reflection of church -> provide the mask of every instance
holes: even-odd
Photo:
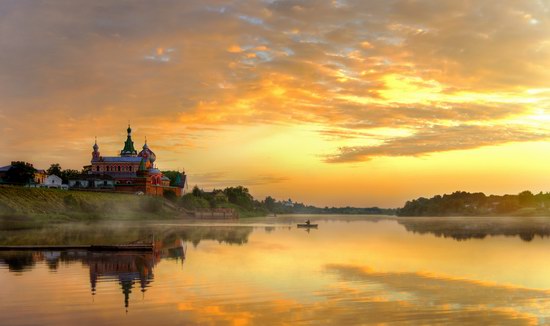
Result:
[[[161,259],[152,253],[143,254],[123,253],[114,253],[110,254],[100,253],[90,253],[82,262],[89,266],[90,276],[90,282],[92,295],[96,295],[96,288],[98,280],[104,281],[117,280],[121,286],[124,296],[125,308],[129,307],[129,295],[137,282],[143,294],[153,279],[153,267]]]
[[[120,285],[124,299],[124,306],[128,310],[130,297],[133,289],[139,287],[143,295],[154,280],[153,268],[163,259],[169,259],[184,262],[186,252],[186,245],[180,238],[170,243],[155,242],[155,252],[95,252],[74,250],[58,251],[39,251],[35,252],[27,251],[10,251],[0,252],[0,266],[7,265],[10,272],[19,273],[27,272],[33,269],[37,262],[44,262],[50,270],[57,270],[62,263],[80,262],[89,268],[89,279],[92,295],[96,295],[98,283],[115,281]]]

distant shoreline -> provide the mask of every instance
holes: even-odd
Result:
[[[541,216],[550,216],[550,193],[542,193],[534,194],[529,191],[524,191],[516,195],[486,195],[483,193],[471,193],[462,191],[458,191],[451,194],[437,195],[430,198],[421,197],[407,202],[404,207],[397,210],[397,216],[445,216],[449,217],[458,216],[516,216],[520,217]]]

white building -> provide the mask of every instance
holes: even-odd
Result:
[[[59,176],[55,175],[50,175],[45,178],[45,180],[43,186],[49,188],[55,188],[64,189],[68,189],[68,185],[62,183],[62,179]]]

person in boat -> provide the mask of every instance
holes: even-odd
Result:
[[[310,225],[311,223],[309,219],[305,222],[307,224],[305,225]]]

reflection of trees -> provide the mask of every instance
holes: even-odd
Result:
[[[25,245],[29,244],[56,245],[69,244],[73,245],[84,244],[119,244],[135,242],[136,240],[147,241],[154,239],[163,243],[171,243],[178,239],[191,242],[196,246],[203,240],[212,240],[224,243],[241,245],[247,243],[248,237],[254,228],[247,226],[150,226],[145,225],[137,226],[130,224],[118,226],[100,224],[98,225],[62,225],[40,229],[20,231],[0,231],[0,244],[7,245]]]
[[[212,240],[220,242],[218,243],[239,244],[237,245],[247,244],[249,236],[253,230],[253,227],[235,226],[194,226],[190,227],[186,227],[178,228],[165,234],[162,236],[163,242],[170,242],[176,239],[182,239],[186,241],[192,242],[195,247],[203,240]]]
[[[550,236],[550,222],[543,218],[485,218],[481,217],[477,218],[458,218],[454,217],[436,218],[408,218],[397,218],[398,223],[403,225],[407,231],[422,234],[433,234],[438,237],[449,237],[457,240],[478,239],[482,239],[488,236],[518,236],[524,241],[532,241],[537,236],[542,238]]]
[[[10,272],[23,272],[31,269],[35,264],[37,260],[34,253],[29,252],[0,252],[0,263],[7,265]]]

